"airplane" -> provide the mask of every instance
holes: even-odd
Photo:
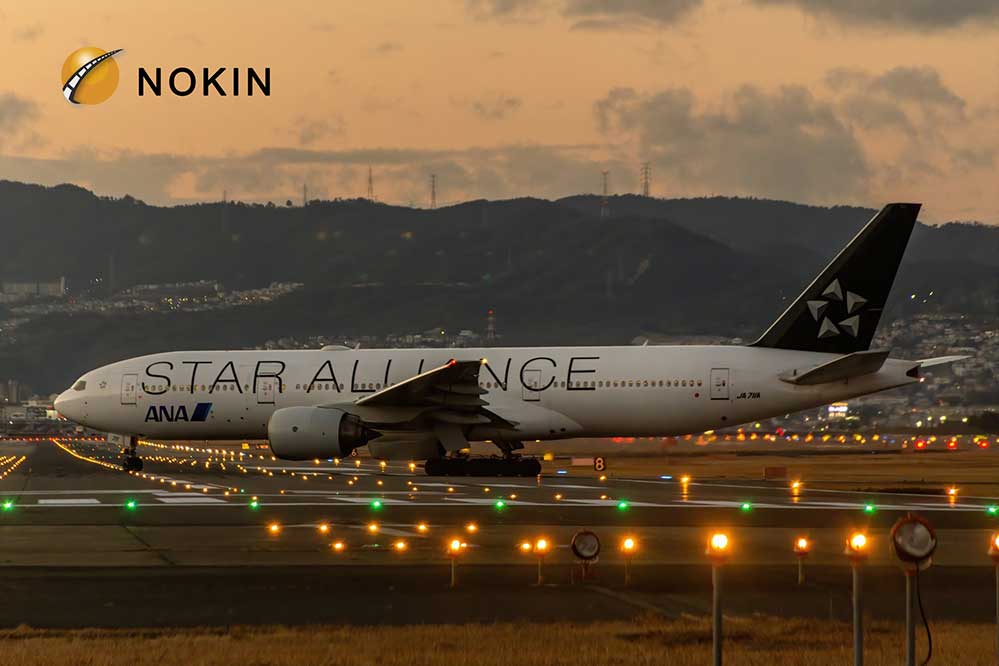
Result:
[[[124,470],[143,469],[135,448],[139,438],[166,440],[267,439],[274,457],[289,460],[343,458],[365,445],[376,460],[423,460],[430,475],[537,475],[541,463],[518,453],[524,441],[617,436],[674,436],[737,425],[919,382],[921,369],[961,360],[960,355],[918,360],[890,359],[888,349],[871,349],[871,343],[921,205],[895,202],[879,211],[757,340],[749,345],[629,346],[418,349],[354,349],[331,345],[318,350],[171,351],[120,361],[86,373],[56,399],[55,408],[63,416],[84,426],[109,432],[108,441],[122,446]],[[466,455],[470,442],[492,442],[502,455],[472,458]]]

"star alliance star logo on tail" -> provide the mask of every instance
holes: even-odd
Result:
[[[815,321],[819,323],[817,338],[822,339],[830,338],[845,333],[856,339],[860,329],[860,317],[859,313],[867,303],[867,299],[860,295],[848,290],[844,291],[837,277],[832,281],[821,294],[824,300],[807,300],[807,306]],[[834,323],[830,317],[831,310],[845,309],[844,319]]]
[[[117,88],[119,77],[119,68],[113,57],[123,49],[108,51],[95,47],[88,46],[75,51],[68,56],[62,67],[62,86],[63,94],[67,101],[73,104],[99,104],[110,98]]]

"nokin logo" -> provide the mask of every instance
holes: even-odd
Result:
[[[123,49],[108,51],[95,47],[89,46],[78,49],[69,55],[62,66],[62,80],[64,97],[72,104],[99,104],[110,98],[117,88],[119,80],[119,68],[113,57]]]

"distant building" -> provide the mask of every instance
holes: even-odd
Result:
[[[57,280],[46,282],[0,282],[0,294],[6,302],[38,297],[62,297],[66,295],[67,290],[65,277],[61,277]]]

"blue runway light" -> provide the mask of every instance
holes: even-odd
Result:
[[[665,474],[658,477],[662,480],[672,480],[674,476]]]
[[[564,475],[567,474],[567,470],[561,469],[557,470],[556,473],[560,475]]]

